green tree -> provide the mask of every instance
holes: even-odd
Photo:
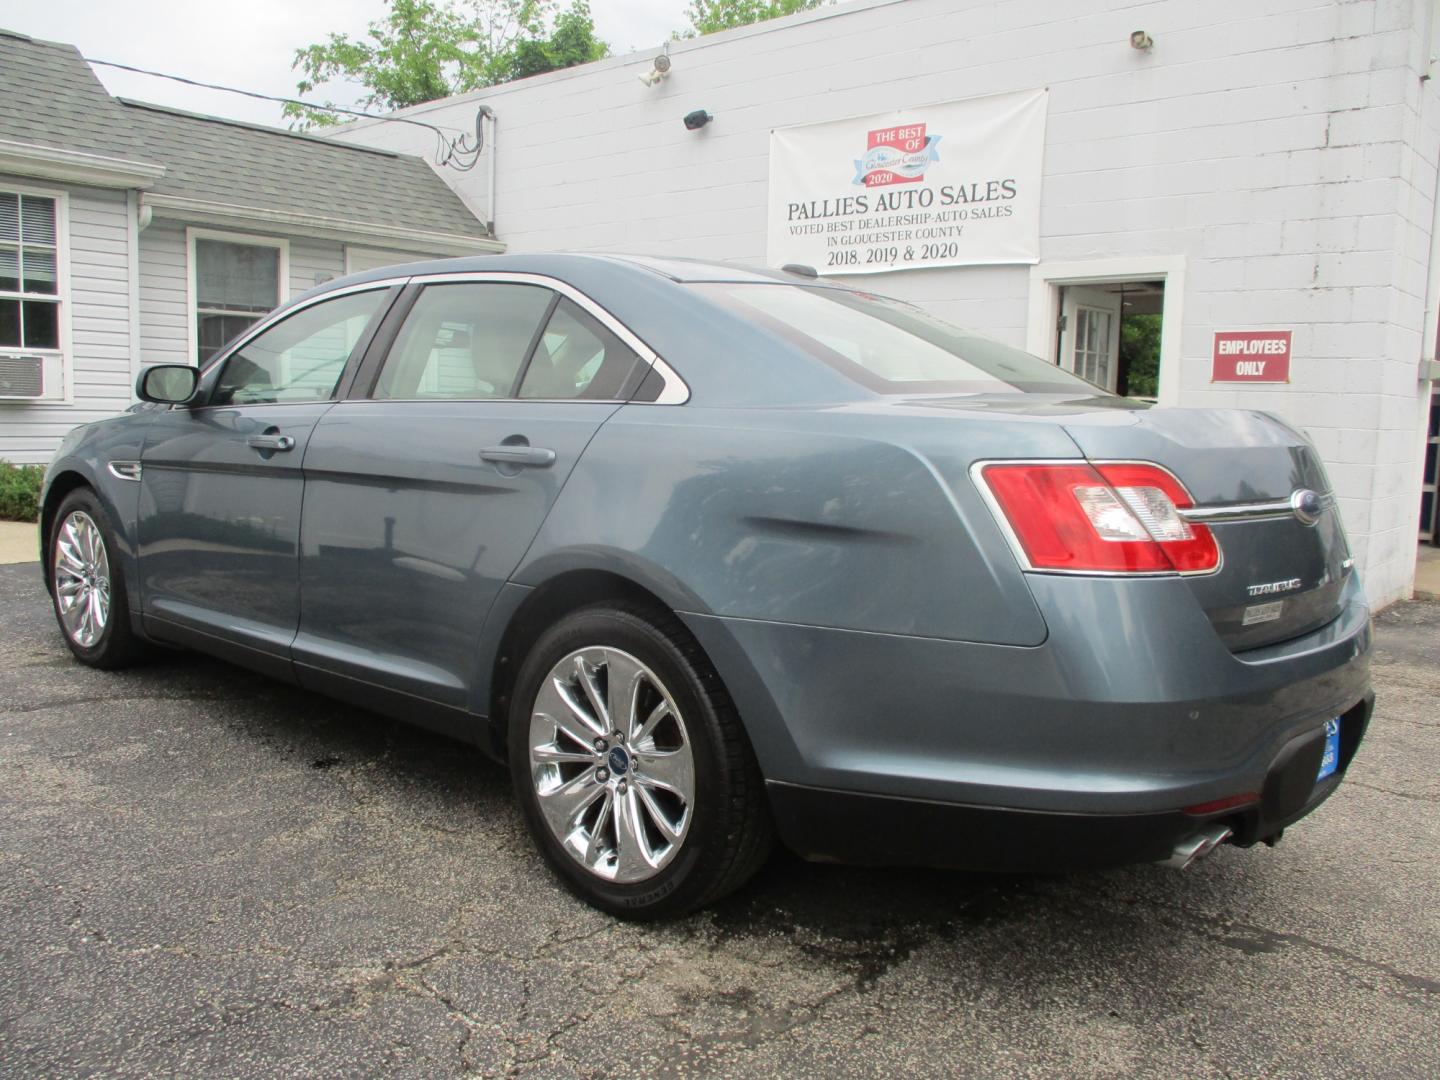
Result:
[[[301,96],[315,91],[321,84],[338,79],[359,83],[368,91],[359,101],[364,108],[397,109],[605,57],[610,49],[596,37],[588,0],[575,0],[563,11],[554,0],[390,0],[386,17],[371,23],[363,38],[331,33],[326,41],[297,50],[293,66],[302,75],[296,87]],[[287,103],[283,112],[301,127],[339,123],[345,118],[318,108]]]
[[[1117,388],[1121,394],[1134,397],[1155,397],[1158,393],[1158,380],[1162,316],[1158,314],[1125,315],[1121,321],[1121,336],[1119,346],[1120,369],[1125,375],[1125,383]]]
[[[691,28],[685,31],[682,36],[689,37],[722,31],[808,10],[833,2],[833,0],[691,0],[685,12]]]

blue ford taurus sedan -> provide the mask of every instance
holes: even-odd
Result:
[[[549,864],[583,898],[614,913],[647,918],[693,909],[741,885],[778,840],[808,859],[1055,872],[1151,859],[1183,865],[1223,843],[1272,842],[1337,788],[1369,722],[1369,618],[1325,473],[1308,440],[1276,418],[1254,412],[1150,408],[1110,395],[1040,359],[945,324],[912,306],[800,275],[641,257],[497,256],[394,267],[333,282],[301,296],[235,340],[204,369],[159,366],[142,373],[135,410],[73,431],[47,474],[42,523],[43,563],[66,644],[83,663],[118,668],[154,645],[197,648],[293,683],[470,740],[508,762],[526,821]]]

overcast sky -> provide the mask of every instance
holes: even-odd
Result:
[[[0,7],[0,26],[39,38],[75,44],[85,56],[276,95],[294,95],[296,77],[290,66],[296,49],[324,39],[331,32],[363,34],[368,23],[384,14],[385,0],[167,0],[5,0]],[[169,81],[98,67],[96,72],[112,93],[205,113],[264,123],[281,124],[280,105],[186,86]],[[590,0],[598,34],[618,54],[655,47],[683,25],[686,0]],[[354,104],[357,92],[334,86],[328,96],[337,104]]]

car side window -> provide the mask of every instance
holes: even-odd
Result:
[[[487,399],[512,397],[523,366],[555,294],[542,286],[493,282],[466,282],[427,285],[417,298],[383,364],[372,397],[383,399]]]
[[[316,303],[270,327],[235,351],[226,361],[209,403],[213,405],[237,405],[325,401],[332,397],[350,354],[386,298],[386,289],[374,289]]]
[[[640,361],[638,355],[594,317],[568,298],[562,298],[556,307],[534,352],[520,390],[521,398],[611,400],[621,398],[625,384]]]

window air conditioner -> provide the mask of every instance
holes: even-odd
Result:
[[[42,356],[0,353],[0,400],[37,399],[44,396],[44,361]]]

